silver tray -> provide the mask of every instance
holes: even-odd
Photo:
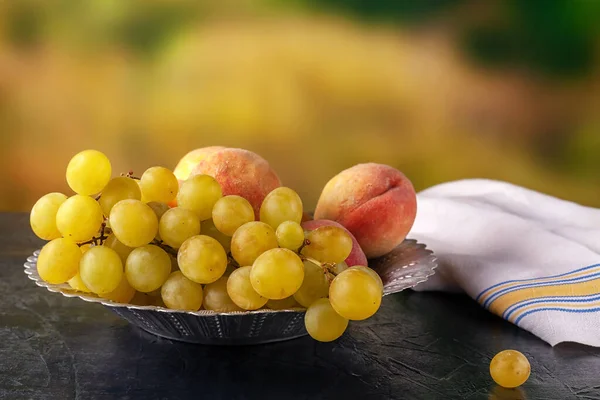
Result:
[[[221,313],[205,310],[194,312],[178,311],[156,306],[142,306],[118,303],[100,298],[95,295],[74,290],[67,284],[50,284],[40,279],[36,266],[39,250],[29,257],[24,265],[26,275],[39,286],[68,297],[76,297],[85,301],[102,304],[130,323],[150,333],[169,339],[185,342],[212,345],[246,345],[267,343],[287,340],[307,335],[304,325],[304,309],[278,310],[262,309],[254,311]],[[369,260],[369,265],[381,276],[384,286],[384,296],[411,288],[427,280],[437,266],[437,261],[432,251],[414,240],[407,239],[390,253],[377,259]]]

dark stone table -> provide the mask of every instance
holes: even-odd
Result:
[[[0,214],[0,399],[263,399],[513,399],[600,399],[600,349],[571,344],[550,347],[530,334],[482,310],[468,297],[447,294],[406,292],[386,297],[378,314],[369,320],[352,324],[342,339],[330,344],[318,343],[307,337],[275,344],[243,347],[213,347],[180,343],[158,338],[130,325],[102,306],[64,297],[36,286],[22,271],[26,257],[43,244],[30,233],[27,214]],[[495,386],[488,373],[488,366],[493,355],[504,349],[518,349],[528,357],[532,365],[531,378],[521,389],[503,390]]]

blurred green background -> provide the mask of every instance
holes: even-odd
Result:
[[[214,144],[251,149],[269,160],[286,185],[296,189],[312,209],[325,182],[340,170],[360,162],[372,161],[391,164],[407,174],[418,190],[448,180],[475,177],[501,179],[592,206],[600,206],[600,0],[469,1],[465,0],[382,1],[366,0],[229,1],[21,0],[0,3],[0,189],[0,210],[28,210],[38,197],[51,190],[69,193],[63,172],[71,156],[87,147],[101,150],[111,158],[115,174],[132,169],[138,173],[155,164],[173,167],[187,151]]]

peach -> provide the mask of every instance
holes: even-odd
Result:
[[[403,241],[411,229],[416,216],[417,203],[415,190],[410,180],[402,173],[391,166],[373,163],[356,165],[339,173],[326,184],[318,201],[315,211],[314,219],[330,219],[338,222],[349,230],[355,236],[368,259],[381,256],[389,252]]]
[[[187,179],[195,166],[209,155],[215,152],[226,148],[222,146],[209,146],[207,147],[199,148],[191,151],[182,157],[173,171],[174,175],[176,176],[179,181],[183,181]]]
[[[255,218],[259,220],[259,210],[265,196],[274,189],[281,186],[281,181],[267,161],[257,154],[247,150],[234,148],[226,148],[210,153],[194,167],[190,176],[201,174],[206,174],[215,178],[221,186],[223,195],[239,195],[249,201],[255,211]]]
[[[350,255],[346,258],[345,262],[349,267],[359,265],[363,266],[367,266],[367,259],[357,240],[352,233],[348,231],[345,227],[340,224],[336,222],[331,220],[322,219],[320,220],[312,220],[304,222],[301,225],[305,231],[311,231],[323,226],[335,226],[340,228],[347,232],[351,238],[353,242],[353,246]]]

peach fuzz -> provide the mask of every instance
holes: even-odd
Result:
[[[255,212],[255,217],[258,221],[260,207],[266,195],[276,188],[281,186],[281,181],[267,161],[257,154],[247,150],[235,148],[226,148],[211,153],[198,163],[190,175],[205,174],[214,177],[221,186],[223,195],[239,195],[249,201]]]
[[[320,220],[312,220],[304,222],[301,225],[305,231],[311,231],[323,226],[335,226],[340,228],[347,232],[351,238],[353,242],[353,246],[351,252],[345,261],[349,268],[350,267],[359,265],[362,266],[367,266],[367,258],[357,240],[345,227],[338,223],[334,221],[322,219]]]
[[[186,180],[196,165],[203,160],[209,155],[215,152],[226,148],[222,146],[209,146],[207,147],[199,148],[191,151],[182,157],[178,163],[173,171],[174,174],[180,182]]]
[[[356,165],[339,173],[326,184],[322,192],[315,210],[315,219],[328,219],[336,221],[347,228],[356,238],[367,257],[372,258],[381,256],[389,252],[403,241],[411,229],[416,216],[417,202],[415,190],[410,180],[402,173],[391,166],[373,163]]]

